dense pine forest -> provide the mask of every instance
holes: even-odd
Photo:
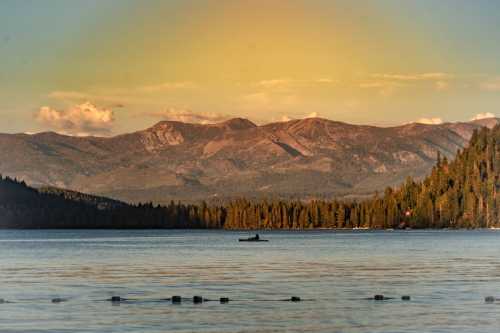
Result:
[[[193,205],[172,204],[163,207],[147,204],[131,205],[121,202],[71,191],[57,189],[45,188],[39,190],[29,187],[23,182],[0,176],[0,228],[121,228],[125,229],[142,228],[222,228],[220,222],[224,220],[224,209],[202,205],[197,206]]]
[[[437,154],[437,161],[429,176],[419,182],[409,178],[398,189],[386,188],[383,194],[377,194],[371,199],[358,202],[326,201],[314,201],[307,203],[296,202],[254,203],[240,201],[230,204],[227,208],[227,216],[223,227],[236,229],[257,228],[281,228],[285,229],[306,228],[482,228],[500,227],[500,196],[496,195],[500,187],[500,125],[491,129],[484,128],[474,132],[468,147],[462,151],[458,151],[455,160],[451,162]]]
[[[240,199],[223,206],[209,206],[205,203],[197,205],[187,205],[173,202],[166,206],[155,206],[151,204],[130,205],[125,203],[70,191],[46,188],[38,190],[29,187],[23,182],[0,176],[0,227],[5,228],[214,228],[237,229],[292,229],[337,228],[473,228],[500,227],[500,197],[496,194],[500,186],[500,125],[492,129],[485,128],[475,131],[467,148],[458,152],[452,163],[438,154],[436,164],[428,177],[419,182],[409,178],[397,189],[389,187],[369,200],[358,201],[264,201],[256,202]]]

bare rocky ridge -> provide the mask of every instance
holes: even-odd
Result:
[[[54,186],[111,197],[127,201],[151,201],[163,203],[173,200],[193,201],[202,200],[221,200],[242,196],[253,198],[273,197],[306,198],[370,194],[389,185],[396,185],[408,176],[421,177],[433,167],[438,150],[449,158],[466,145],[474,129],[484,126],[493,127],[500,119],[493,118],[461,123],[447,123],[439,125],[409,124],[387,128],[357,125],[316,118],[289,121],[258,126],[246,119],[236,118],[221,123],[205,125],[163,121],[145,130],[109,138],[65,136],[50,132],[32,135],[22,134],[0,134],[0,173],[23,180],[34,186]]]

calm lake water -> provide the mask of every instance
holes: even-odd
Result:
[[[500,296],[500,231],[409,231],[379,232],[361,231],[267,232],[262,234],[270,243],[238,243],[237,237],[247,237],[248,233],[217,231],[157,231],[40,230],[36,231],[0,231],[0,297],[12,303],[0,304],[0,332],[286,332],[497,332],[500,325],[500,303],[486,304],[483,297],[490,295]],[[174,305],[167,301],[158,301],[173,295],[188,297],[198,295],[214,299],[225,296],[233,300],[228,304],[213,302],[195,305],[190,302]],[[134,300],[115,305],[104,300],[114,294]],[[397,297],[388,301],[371,301],[364,299],[375,294]],[[277,301],[295,295],[306,300],[299,303]],[[50,300],[55,297],[66,298],[66,302],[54,304]],[[400,301],[401,295],[411,295],[411,302]]]

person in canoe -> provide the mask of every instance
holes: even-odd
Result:
[[[267,243],[267,240],[265,240],[261,239],[259,234],[255,234],[255,236],[254,237],[250,237],[245,239],[239,239],[239,241],[251,241],[249,242],[253,241],[255,242],[266,241]]]

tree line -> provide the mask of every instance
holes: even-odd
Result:
[[[23,182],[0,175],[0,228],[100,228],[123,229],[158,228],[222,228],[221,222],[224,218],[224,210],[220,207],[210,207],[206,205],[186,205],[179,203],[174,203],[164,206],[156,206],[151,203],[132,205],[112,200],[87,195],[72,191],[43,189],[39,190],[29,187]]]
[[[500,227],[500,195],[496,195],[500,188],[500,125],[492,129],[484,128],[474,131],[468,146],[457,153],[455,158],[451,163],[437,152],[437,162],[427,177],[418,182],[410,177],[398,188],[387,187],[383,193],[376,193],[371,199],[359,201],[330,201],[292,202],[254,203],[242,200],[229,204],[224,227],[230,229],[267,228],[280,229],[337,228],[481,228]]]
[[[491,129],[483,128],[474,132],[467,148],[457,152],[455,159],[450,162],[438,154],[436,163],[428,176],[419,182],[409,177],[399,188],[388,187],[381,193],[376,193],[371,199],[358,201],[352,200],[275,201],[255,201],[240,199],[221,205],[171,203],[163,206],[148,204],[132,205],[116,201],[63,190],[36,190],[17,180],[0,176],[0,227],[5,228],[176,228],[275,229],[350,228],[471,228],[500,227],[500,196],[496,196],[500,186],[500,125]]]

